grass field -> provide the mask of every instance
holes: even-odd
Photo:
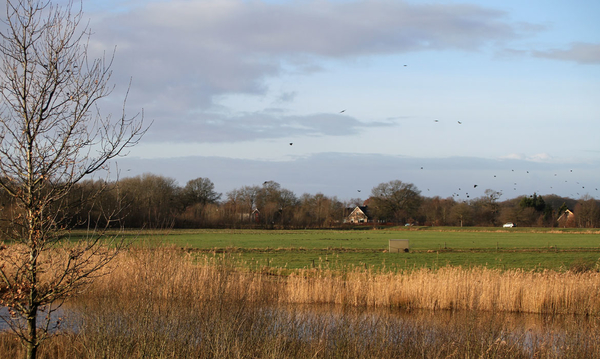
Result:
[[[403,227],[381,230],[366,229],[358,230],[208,230],[173,230],[161,232],[127,232],[133,242],[145,245],[170,245],[185,248],[192,253],[229,253],[248,266],[259,268],[309,268],[313,266],[332,268],[344,268],[358,266],[384,268],[391,270],[417,268],[436,268],[449,265],[466,267],[483,266],[490,268],[509,269],[521,268],[526,270],[539,269],[567,270],[576,266],[584,269],[597,266],[600,256],[600,230],[590,230],[523,228],[502,229],[494,228],[413,227],[408,229]],[[410,243],[410,253],[387,253],[389,239],[408,239]]]

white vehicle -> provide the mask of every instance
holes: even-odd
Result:
[[[502,226],[505,228],[511,228],[516,226],[511,222],[507,222],[509,223],[506,223]]]

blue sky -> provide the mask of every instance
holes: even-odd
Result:
[[[273,180],[296,193],[322,193],[342,199],[366,198],[373,186],[396,179],[413,183],[427,196],[478,198],[487,188],[503,192],[502,200],[533,193],[600,197],[600,89],[600,3],[585,1],[430,1],[362,0],[267,1],[263,0],[87,1],[83,5],[93,31],[91,50],[98,54],[117,47],[113,78],[117,86],[113,96],[103,104],[103,110],[117,112],[129,79],[133,79],[127,109],[132,114],[143,107],[147,121],[154,122],[140,145],[118,162],[122,177],[148,172],[174,178],[182,185],[192,178],[209,177],[220,192]]]

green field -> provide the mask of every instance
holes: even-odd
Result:
[[[128,233],[133,242],[147,246],[162,245],[178,247],[199,255],[228,254],[243,263],[254,268],[309,268],[313,266],[336,268],[358,266],[397,270],[426,267],[433,268],[449,265],[458,266],[486,266],[490,268],[509,269],[521,268],[526,270],[539,269],[566,270],[576,265],[588,268],[598,265],[600,257],[600,230],[566,230],[531,228],[514,228],[510,229],[482,228],[412,227],[414,228],[345,230],[173,230],[162,232]],[[408,239],[410,243],[410,253],[387,253],[389,239]]]

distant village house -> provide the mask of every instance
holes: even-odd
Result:
[[[564,227],[562,228],[570,227],[574,227],[576,226],[575,219],[575,214],[567,208],[559,217],[557,220],[559,227]]]
[[[372,219],[369,215],[368,207],[366,206],[356,206],[351,212],[345,219],[344,222],[347,223],[352,223],[356,224],[361,223],[367,223],[372,221]]]

